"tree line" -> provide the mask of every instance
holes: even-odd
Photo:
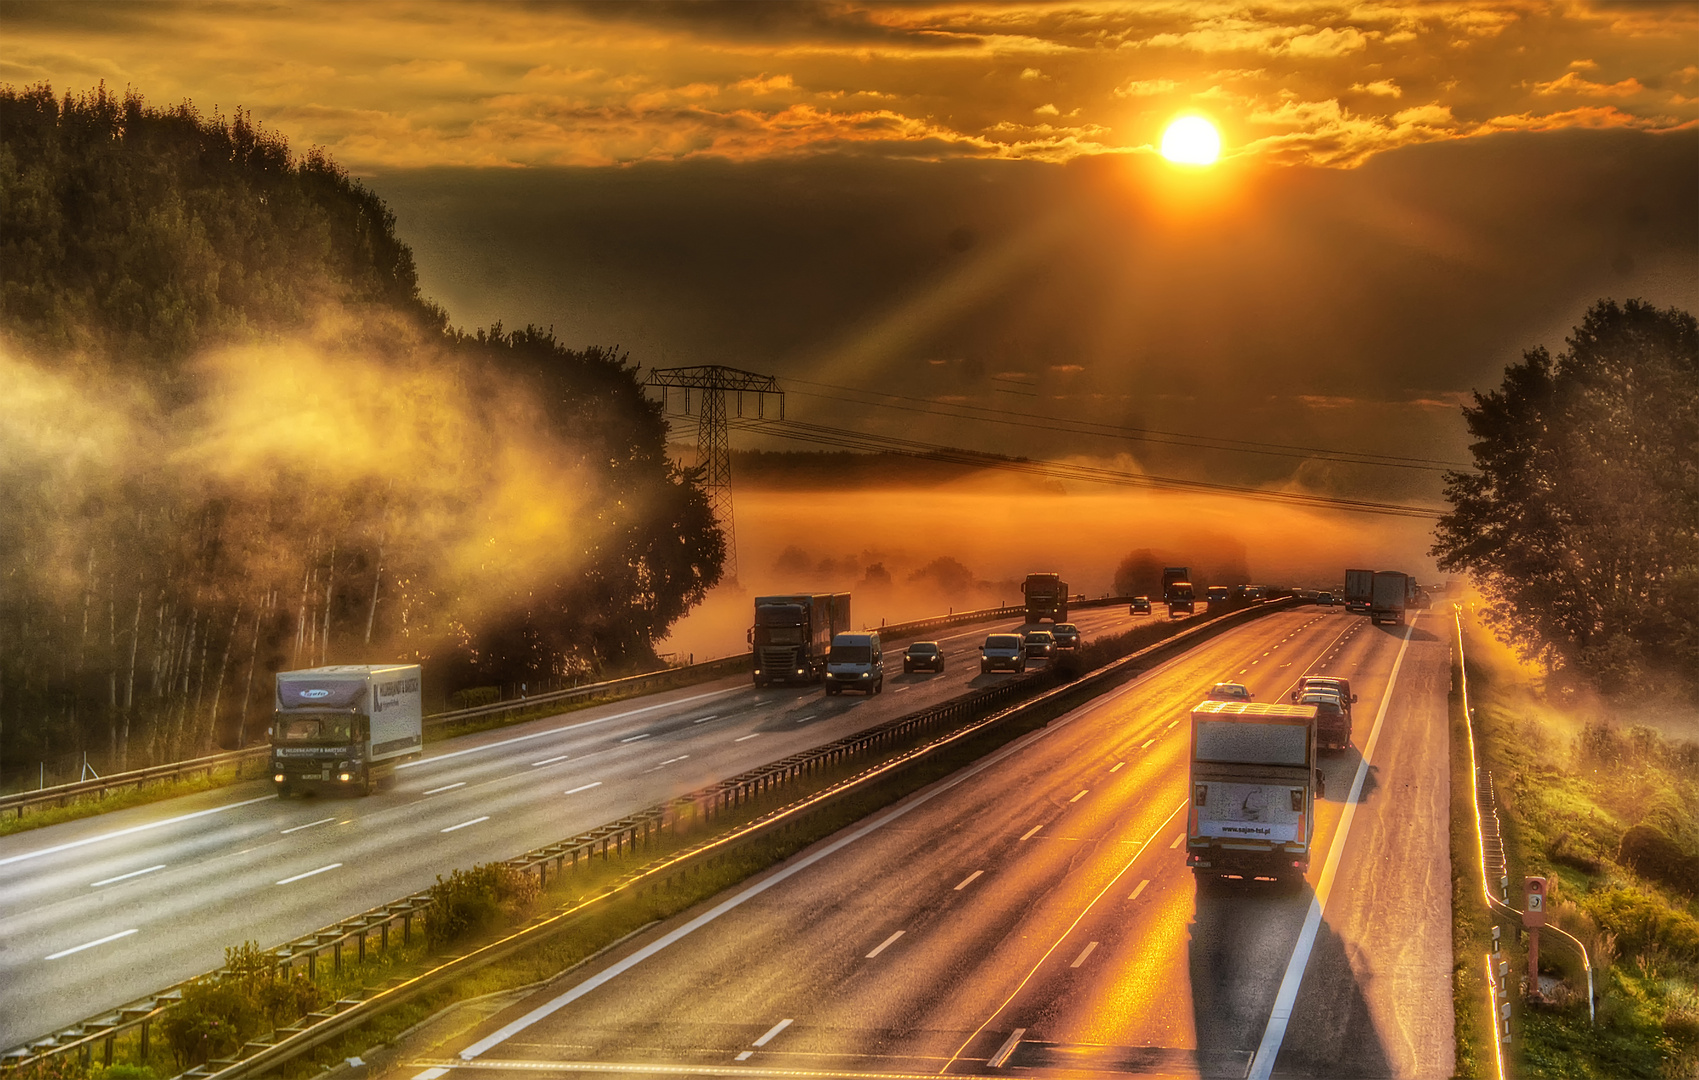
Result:
[[[245,114],[203,116],[190,102],[165,109],[101,88],[61,96],[39,87],[0,87],[0,380],[8,400],[0,401],[0,768],[86,750],[106,768],[134,768],[264,738],[276,670],[330,663],[421,661],[437,702],[475,685],[545,686],[655,664],[654,644],[719,578],[724,548],[697,474],[670,462],[660,407],[643,396],[637,366],[616,349],[569,347],[543,328],[459,330],[421,293],[412,256],[382,200],[317,150],[300,155]]]

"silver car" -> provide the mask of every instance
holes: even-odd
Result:
[[[997,670],[1005,670],[1020,673],[1026,670],[1027,654],[1025,644],[1019,634],[990,634],[981,648],[981,674]]]

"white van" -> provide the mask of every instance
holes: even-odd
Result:
[[[880,638],[877,633],[840,633],[834,637],[827,658],[825,682],[827,695],[835,695],[846,689],[856,689],[868,694],[882,693],[884,671]]]

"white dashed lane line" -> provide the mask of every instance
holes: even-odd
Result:
[[[133,871],[91,883],[89,887],[94,888],[100,887],[121,881],[137,877],[163,869],[168,864],[158,864],[147,868]]]
[[[54,960],[136,934],[138,929],[132,928],[64,950],[46,956],[45,960]]]
[[[279,886],[286,885],[341,867],[343,863],[337,862],[274,882]]]
[[[602,782],[596,781],[566,790],[563,794],[571,795],[592,789],[601,786]]]
[[[440,833],[448,833],[489,820],[489,815],[485,815],[464,822],[441,829]]]
[[[465,786],[465,782],[462,781],[431,789],[422,793],[425,795],[432,795],[448,791]]]

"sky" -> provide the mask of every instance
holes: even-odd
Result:
[[[719,363],[780,377],[790,418],[885,436],[1225,483],[1437,505],[1443,469],[1469,460],[1459,407],[1535,344],[1557,349],[1591,303],[1608,296],[1699,310],[1699,4],[1175,3],[1024,4],[0,3],[0,82],[135,89],[156,105],[190,99],[205,112],[243,109],[302,149],[319,145],[386,200],[418,258],[424,290],[461,326],[541,324],[571,345],[619,345],[645,367]],[[1155,152],[1167,123],[1200,114],[1221,131],[1223,159],[1210,168],[1176,167]],[[1399,467],[1342,462],[1317,450],[1399,456]],[[738,445],[810,448],[740,432]]]

